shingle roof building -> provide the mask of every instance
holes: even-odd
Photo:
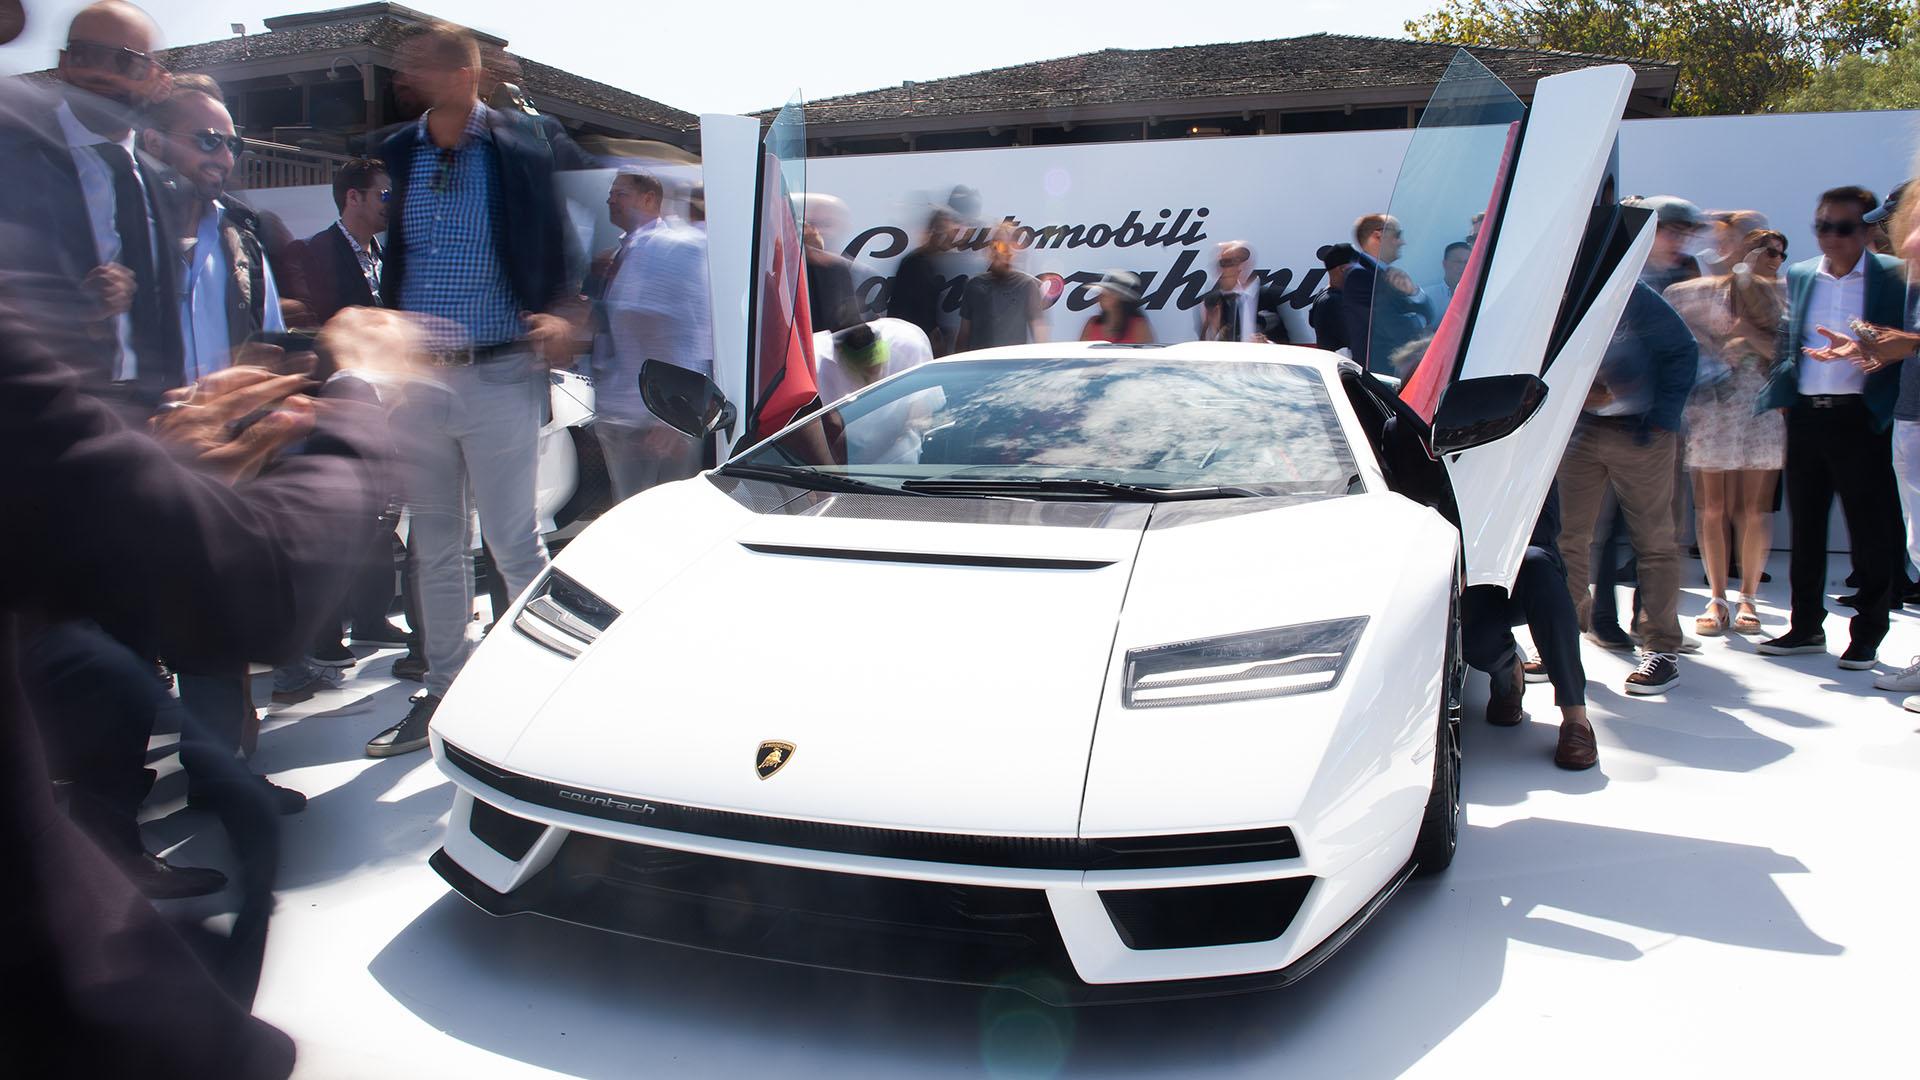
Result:
[[[1314,34],[1294,38],[1153,49],[1111,49],[810,101],[806,105],[807,133],[816,153],[847,153],[1235,134],[1283,133],[1410,126],[1457,53],[1453,45],[1348,35]],[[1526,99],[1539,78],[1600,63],[1627,63],[1638,72],[1628,116],[1666,115],[1678,66],[1656,61],[1534,49],[1474,48],[1472,54]]]

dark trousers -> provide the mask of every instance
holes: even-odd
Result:
[[[1462,597],[1462,647],[1465,661],[1472,667],[1492,673],[1494,694],[1504,696],[1511,685],[1511,670],[1520,660],[1511,627],[1523,621],[1529,628],[1555,690],[1556,706],[1584,706],[1586,680],[1580,655],[1578,618],[1566,585],[1566,573],[1559,559],[1545,548],[1529,546],[1510,595],[1490,586],[1470,587]]]
[[[253,705],[244,692],[245,684],[240,676],[177,674],[180,703],[184,707],[179,754],[192,794],[214,794],[218,789],[240,786],[253,776],[238,756],[245,720]]]
[[[138,810],[151,785],[145,769],[149,740],[160,710],[178,707],[158,681],[154,666],[91,622],[73,621],[46,626],[30,640],[21,660],[22,682],[42,732],[51,777],[65,784],[69,817],[112,858],[123,859],[140,855],[144,850],[137,823]]]
[[[1860,605],[1851,623],[1852,645],[1875,649],[1887,634],[1896,567],[1903,558],[1897,492],[1892,468],[1890,433],[1879,429],[1862,399],[1857,394],[1819,399],[1801,398],[1787,416],[1786,500],[1791,518],[1791,632],[1820,632],[1825,618],[1828,522],[1834,498],[1838,495],[1851,542],[1853,569]],[[1828,407],[1814,407],[1815,399],[1833,403]]]

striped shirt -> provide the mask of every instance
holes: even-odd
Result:
[[[411,161],[401,223],[407,248],[406,268],[397,304],[401,309],[430,316],[426,333],[429,348],[497,345],[523,336],[519,310],[497,248],[494,225],[502,209],[490,159],[494,147],[485,105],[475,102],[458,147],[448,149],[435,146],[428,133],[426,115],[419,120],[418,143]]]

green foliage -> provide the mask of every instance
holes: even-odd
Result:
[[[1913,27],[1916,5],[1910,0],[1453,0],[1445,0],[1438,10],[1405,26],[1416,39],[1467,45],[1539,48],[1665,60],[1681,66],[1672,109],[1682,115],[1760,112],[1806,87],[1818,76],[1877,50],[1892,50]]]
[[[1920,109],[1920,17],[1906,26],[1901,45],[1872,55],[1845,57],[1819,72],[1801,89],[1777,102],[1778,111],[1805,112],[1891,109]]]

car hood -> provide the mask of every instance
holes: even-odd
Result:
[[[436,730],[449,742],[516,773],[597,791],[718,809],[857,825],[1022,836],[1078,836],[1082,797],[1124,602],[1152,513],[1146,505],[828,494],[709,476],[667,486],[628,501],[583,533],[556,561],[557,568],[622,609],[621,615],[580,658],[565,661],[501,624],[474,656],[436,716]],[[1182,532],[1250,514],[1286,510],[1288,499],[1159,505],[1154,512],[1182,518]],[[791,744],[781,770],[763,778],[758,767],[772,742]]]

